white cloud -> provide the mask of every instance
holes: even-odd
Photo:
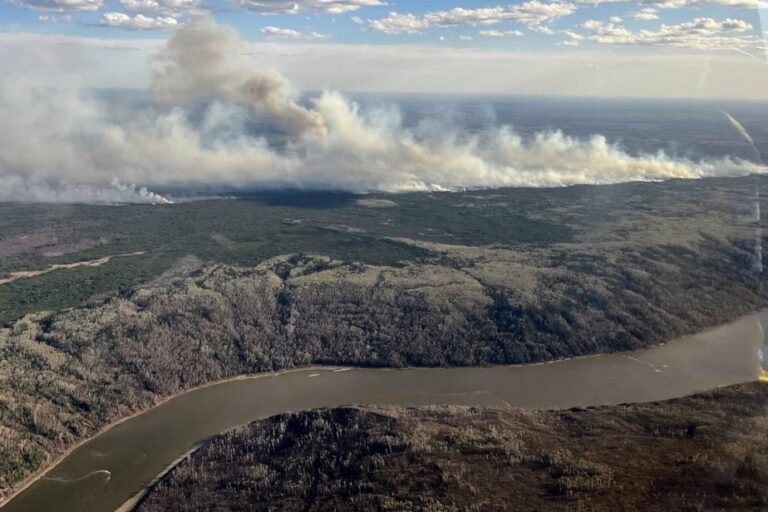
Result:
[[[768,7],[768,3],[764,0],[641,0],[637,1],[633,0],[574,0],[580,3],[591,4],[614,3],[637,3],[644,5],[667,9],[668,8],[699,7],[716,5],[730,7],[736,7],[756,9],[757,8],[763,9]]]
[[[634,33],[622,26],[591,20],[582,25],[594,32],[588,39],[599,44],[655,46],[664,46],[680,48],[703,49],[720,49],[741,48],[757,46],[762,40],[754,36],[742,35],[753,29],[752,25],[746,21],[735,19],[729,19],[719,22],[711,18],[697,18],[692,21],[673,25],[662,24],[658,30],[641,30]]]
[[[260,29],[260,33],[265,36],[270,37],[275,37],[293,39],[299,39],[302,37],[302,33],[298,31],[292,29],[282,28],[272,26],[268,26]]]
[[[303,33],[299,31],[291,29],[271,26],[267,26],[259,30],[263,36],[272,38],[293,39],[327,39],[331,36],[315,32]]]
[[[104,0],[10,0],[13,4],[32,9],[42,11],[59,13],[76,12],[84,12],[95,11],[104,5]]]
[[[635,20],[642,21],[651,21],[659,19],[658,13],[657,9],[653,8],[644,8],[637,12],[632,15]]]
[[[621,17],[615,16],[612,17],[608,20],[612,23],[620,23],[623,21]]]
[[[52,14],[50,15],[42,15],[38,16],[38,21],[52,23],[56,23],[63,22],[67,23],[72,21],[72,15],[58,15]]]
[[[353,22],[357,24],[364,24],[364,22],[362,18],[358,16],[353,16],[349,19]]]
[[[355,11],[362,7],[387,5],[384,0],[233,0],[238,4],[253,12],[264,13],[268,14],[273,13],[282,13],[293,14],[306,11],[312,11],[338,14]]]
[[[506,7],[499,6],[487,8],[468,9],[459,7],[448,10],[428,12],[421,17],[411,14],[390,13],[387,17],[372,21],[369,25],[371,29],[381,31],[389,34],[408,33],[416,33],[427,27],[442,27],[490,25],[502,22],[511,21],[522,23],[532,28],[545,29],[546,24],[575,12],[576,7],[573,3],[559,2],[542,2],[538,0],[530,0],[523,3],[510,5]]]
[[[473,39],[473,37],[472,36],[464,35],[459,35],[458,38],[459,40],[466,41],[472,41]]]
[[[582,27],[589,30],[594,30],[604,26],[604,23],[600,21],[592,19],[586,21],[580,26]]]
[[[728,7],[737,7],[755,9],[759,8],[760,9],[768,8],[768,2],[761,0],[663,0],[657,5],[662,8],[676,8],[692,6],[703,6],[716,5]]]
[[[720,28],[726,31],[743,32],[749,31],[753,29],[753,26],[749,23],[743,20],[733,19],[730,18],[720,23]],[[700,20],[706,24],[711,23],[711,18]]]
[[[465,25],[488,25],[506,21],[514,21],[523,23],[527,25],[541,25],[571,14],[577,9],[573,3],[557,2],[541,2],[537,0],[530,0],[520,4],[514,4],[507,7],[496,6],[498,7],[472,9],[456,8],[445,11],[430,12],[424,15],[425,22],[432,26],[439,26],[443,27]]]
[[[569,30],[565,30],[560,32],[569,38],[557,44],[563,46],[575,47],[580,45],[580,43],[584,38],[584,36],[578,33]]]
[[[120,0],[120,3],[125,10],[136,13],[170,16],[179,16],[193,13],[200,12],[200,0]]]
[[[171,30],[176,28],[180,25],[175,18],[163,16],[154,17],[150,17],[139,14],[132,17],[124,13],[114,12],[107,12],[101,17],[100,25],[104,26],[136,31],[151,30]]]
[[[420,33],[420,31],[428,26],[428,24],[413,14],[402,14],[395,12],[390,12],[386,17],[376,20],[371,21],[369,25],[370,29],[390,34],[400,34],[404,33],[415,34]]]
[[[486,37],[493,37],[498,38],[510,36],[521,37],[525,34],[518,30],[512,30],[502,31],[490,29],[491,30],[482,30],[477,33],[480,35]]]
[[[584,36],[575,32],[567,30],[563,31],[562,32],[562,33],[569,37],[571,40],[580,41],[584,39]]]
[[[569,30],[563,30],[559,32],[569,38],[564,41],[561,41],[556,45],[561,46],[570,46],[572,47],[579,46],[584,39],[584,36],[576,32]]]
[[[543,33],[543,34],[552,35],[556,33],[556,31],[550,27],[549,26],[541,25],[535,25],[533,26],[529,26],[529,29],[534,32]]]

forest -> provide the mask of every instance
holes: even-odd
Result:
[[[768,383],[757,382],[662,402],[555,411],[445,407],[402,408],[380,407],[321,409],[274,416],[213,437],[150,488],[137,508],[139,512],[211,510],[282,510],[286,511],[383,510],[500,511],[504,510],[677,511],[720,510],[759,511],[768,508],[768,447],[763,426],[768,412]]]
[[[541,362],[572,356],[638,349],[717,325],[766,306],[765,278],[759,253],[761,220],[752,217],[755,177],[523,191],[519,189],[366,197],[327,194],[293,197],[262,195],[239,199],[153,207],[68,206],[82,231],[76,236],[63,230],[53,242],[34,225],[58,214],[60,206],[3,205],[1,246],[5,272],[138,250],[148,254],[118,257],[101,266],[61,270],[0,285],[0,305],[5,316],[0,342],[0,496],[69,447],[131,413],[139,412],[180,391],[225,377],[316,364],[372,366],[450,366]]]
[[[0,204],[0,281],[12,272],[47,268],[51,265],[92,260],[106,256],[138,253],[142,255],[114,258],[106,266],[51,273],[0,285],[0,324],[7,325],[28,313],[72,307],[98,294],[119,291],[150,280],[193,258],[203,264],[220,263],[247,267],[279,255],[299,253],[321,254],[339,260],[389,266],[435,259],[439,254],[397,240],[402,238],[438,244],[501,247],[516,250],[598,242],[668,243],[685,245],[686,241],[703,233],[713,236],[727,235],[754,236],[755,189],[768,178],[751,176],[746,177],[540,189],[513,188],[447,192],[355,195],[346,193],[293,191],[250,193],[239,196],[162,205]]]

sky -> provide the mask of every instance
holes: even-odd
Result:
[[[32,54],[47,53],[46,59],[66,69],[76,65],[90,87],[140,87],[148,85],[153,52],[194,16],[209,15],[218,23],[234,27],[249,46],[253,61],[281,70],[300,88],[373,91],[514,94],[551,94],[597,96],[698,97],[768,99],[768,86],[762,17],[768,13],[768,2],[761,0],[554,0],[531,0],[499,3],[485,0],[0,0],[0,65],[7,69],[28,66]]]
[[[686,5],[690,0],[669,0],[664,4],[613,2],[583,4],[533,0],[501,6],[473,3],[447,5],[434,2],[380,4],[385,0],[237,0],[246,4],[197,4],[206,0],[13,0],[31,5],[3,4],[0,49],[0,201],[107,202],[165,202],[156,190],[222,187],[275,187],[394,192],[508,186],[548,186],[768,173],[764,164],[724,155],[718,159],[689,153],[632,152],[600,133],[577,138],[553,126],[523,137],[508,121],[469,134],[449,117],[424,120],[414,127],[405,125],[396,101],[366,109],[353,100],[350,91],[676,98],[720,98],[768,101],[768,74],[760,29],[761,5],[723,5],[711,3],[754,0],[707,0],[707,5]],[[259,128],[264,120],[285,133],[282,145],[272,146]],[[747,130],[718,103],[724,124],[751,143]],[[143,88],[147,91],[96,91],[92,88]]]

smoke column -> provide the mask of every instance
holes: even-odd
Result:
[[[215,98],[236,102],[262,109],[272,116],[274,120],[293,135],[311,134],[323,137],[327,134],[323,119],[317,112],[306,109],[296,103],[290,96],[291,89],[289,81],[275,70],[252,70],[237,59],[243,48],[239,35],[234,29],[217,26],[209,18],[197,17],[185,24],[169,41],[160,57],[163,67],[154,74],[152,87],[156,98],[163,104],[174,105],[202,98],[206,99]]]

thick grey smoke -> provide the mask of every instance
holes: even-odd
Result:
[[[293,101],[289,82],[276,72],[250,69],[236,34],[207,20],[195,20],[180,30],[161,53],[152,93],[165,108],[149,103],[116,112],[109,102],[80,91],[74,69],[57,69],[55,61],[28,66],[29,71],[0,78],[0,201],[163,202],[163,198],[139,187],[209,185],[293,187],[372,191],[446,190],[461,188],[512,186],[550,186],[764,173],[764,165],[736,159],[695,160],[672,158],[662,153],[631,155],[599,134],[585,139],[571,138],[558,131],[543,132],[524,139],[509,127],[499,127],[469,138],[443,125],[413,132],[403,128],[398,111],[389,109],[361,112],[358,106],[337,92],[326,92],[313,100],[309,109]],[[249,129],[248,120],[256,108],[284,126],[290,137],[278,151]],[[204,101],[204,111],[191,114],[202,103],[188,104],[197,97]]]
[[[192,20],[176,32],[160,55],[162,68],[155,73],[153,79],[153,91],[160,102],[169,105],[178,105],[196,99],[212,97],[262,108],[287,130],[296,135],[310,134],[326,136],[323,120],[318,113],[301,107],[291,97],[291,87],[287,79],[274,70],[254,70],[239,59],[242,49],[242,44],[236,31],[230,28],[216,26],[209,18],[200,17]]]

